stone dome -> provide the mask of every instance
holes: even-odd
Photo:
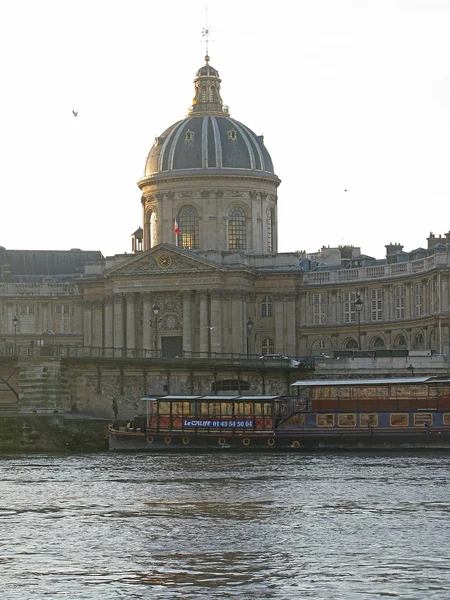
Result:
[[[220,93],[220,79],[218,71],[209,65],[209,56],[205,56],[206,64],[198,70],[194,82],[194,98],[186,118],[173,124],[157,137],[147,158],[143,179],[148,179],[192,175],[216,175],[231,174],[261,176],[280,182],[275,174],[271,158],[264,144],[263,135],[257,135],[245,125],[230,117],[227,107],[223,105]]]
[[[161,136],[157,138],[148,156],[145,169],[145,176],[183,170],[248,170],[274,174],[273,164],[270,156],[264,145],[262,136],[258,136],[246,126],[230,117],[212,115],[194,116],[194,115],[172,125]]]

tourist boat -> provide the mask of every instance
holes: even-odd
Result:
[[[169,395],[143,399],[146,406],[145,414],[126,424],[110,424],[109,429],[109,449],[115,451],[170,451],[174,450],[227,451],[300,451],[322,449],[439,449],[450,448],[450,379],[440,379],[436,377],[410,377],[393,379],[309,380],[296,381],[292,386],[295,393],[290,397],[276,396],[181,396]]]

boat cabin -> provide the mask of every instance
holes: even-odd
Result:
[[[195,396],[179,396],[169,395],[155,398],[142,398],[146,403],[146,426],[148,430],[159,431],[211,430],[217,432],[235,430],[267,431],[273,429],[275,421],[284,412],[286,402],[281,396],[219,396],[215,395]]]
[[[450,379],[433,377],[409,377],[411,378],[334,380],[301,380],[294,383],[292,388],[297,389],[297,400],[298,412],[284,421],[282,428],[295,427],[352,429],[385,427],[390,428],[420,428],[436,426],[450,426]]]

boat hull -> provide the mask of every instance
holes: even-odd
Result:
[[[165,452],[214,451],[223,452],[227,451],[238,452],[277,452],[284,451],[295,452],[325,450],[379,450],[432,449],[441,450],[450,449],[450,432],[413,433],[377,435],[362,434],[320,435],[308,432],[273,434],[242,435],[194,434],[169,432],[165,433],[124,433],[119,431],[109,430],[109,450],[119,452]]]

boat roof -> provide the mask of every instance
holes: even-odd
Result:
[[[196,395],[197,396],[189,395],[165,395],[167,396],[151,397],[145,397],[141,399],[144,400],[178,401],[210,401],[214,402],[225,401],[245,401],[249,402],[254,401],[263,401],[267,402],[279,398],[279,395],[244,396],[240,395],[236,396],[216,395],[202,395],[204,396]]]
[[[401,378],[391,378],[369,379],[349,379],[327,380],[299,380],[292,384],[292,387],[345,386],[364,386],[384,385],[407,384],[434,383],[450,383],[450,379],[446,378],[441,379],[436,377],[405,377]]]

